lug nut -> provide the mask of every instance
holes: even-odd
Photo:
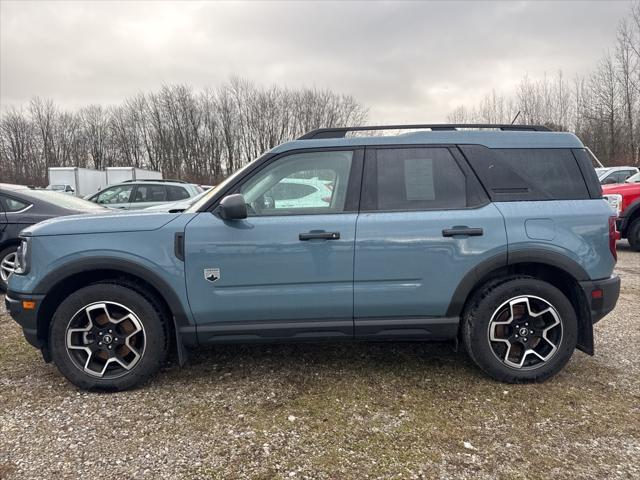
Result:
[[[102,344],[102,342],[100,342],[97,344],[101,346]]]
[[[515,336],[515,338],[518,338],[519,337],[517,333]]]
[[[103,334],[103,332],[99,332],[99,335],[102,336]]]
[[[530,334],[533,334],[534,333],[533,330],[530,330]]]
[[[112,346],[107,346],[109,347],[107,348],[111,350],[112,348]]]
[[[528,340],[525,336],[524,341],[526,342]],[[111,348],[110,346],[109,348]]]

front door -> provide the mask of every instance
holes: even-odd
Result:
[[[361,150],[324,151],[291,154],[277,158],[242,183],[233,193],[242,193],[248,206],[249,216],[244,220],[224,221],[214,213],[204,212],[197,215],[187,226],[185,234],[185,260],[189,302],[197,325],[199,341],[205,343],[238,339],[242,341],[265,338],[309,338],[329,336],[351,338],[353,334],[353,263],[356,225],[362,157]]]

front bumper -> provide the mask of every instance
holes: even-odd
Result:
[[[43,339],[38,337],[38,312],[44,295],[34,295],[20,294],[9,291],[5,297],[5,305],[7,310],[13,319],[22,327],[23,333],[27,341],[36,348],[41,348],[45,345]],[[23,302],[35,302],[35,308],[31,309],[27,309],[23,308]]]
[[[584,281],[579,283],[584,292],[590,312],[592,323],[596,323],[609,313],[614,309],[618,299],[620,291],[620,276],[614,275],[606,279],[593,281]]]

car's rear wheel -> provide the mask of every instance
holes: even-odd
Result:
[[[62,374],[78,387],[85,389],[122,390],[141,384],[154,374],[166,359],[168,337],[165,319],[154,300],[131,288],[113,283],[97,283],[76,291],[62,302],[54,315],[50,329],[50,343],[52,359]]]
[[[466,348],[474,362],[484,371],[497,380],[512,383],[544,380],[558,373],[570,359],[577,343],[577,318],[572,304],[559,289],[541,280],[527,277],[494,282],[481,289],[472,299],[465,313],[462,334]]]
[[[0,251],[0,291],[6,291],[8,282],[8,278],[15,269],[16,267],[16,254],[18,246],[16,245],[12,245]]]
[[[640,218],[636,218],[632,223],[629,228],[627,237],[631,247],[635,251],[640,251]]]

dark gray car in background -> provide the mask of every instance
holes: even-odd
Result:
[[[0,183],[0,291],[6,290],[7,280],[14,268],[16,251],[20,243],[19,232],[29,226],[44,220],[61,216],[94,212],[105,212],[105,208],[88,201],[72,196],[49,190],[34,189],[24,186]]]

